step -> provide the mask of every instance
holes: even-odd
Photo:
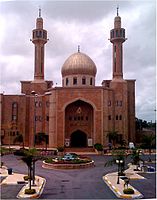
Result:
[[[93,154],[91,153],[95,154],[95,149],[93,148],[77,148],[71,147],[73,148],[65,148],[65,152],[68,153],[66,152],[73,153],[90,153]]]

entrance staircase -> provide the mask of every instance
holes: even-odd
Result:
[[[83,148],[71,147],[67,148],[66,146],[65,150],[65,153],[72,153],[81,154],[79,155],[84,154],[97,154],[95,151],[95,149],[91,147],[91,148],[86,147],[88,148],[81,147]]]

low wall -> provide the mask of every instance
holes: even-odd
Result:
[[[72,163],[66,164],[55,164],[57,163],[53,164],[47,163],[44,161],[43,162],[42,168],[43,166],[43,168],[54,169],[79,169],[83,168],[94,167],[94,161],[88,162],[90,163],[75,164],[70,164]]]

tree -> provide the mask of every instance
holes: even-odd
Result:
[[[121,148],[125,148],[126,146],[126,141],[123,139],[122,139],[118,142],[121,146]]]
[[[118,137],[118,131],[113,131],[115,130],[108,132],[107,137],[110,139],[108,140],[113,142],[112,143],[115,149],[115,147],[116,141]]]
[[[103,151],[103,145],[100,143],[96,143],[95,145],[94,143],[94,148],[98,151]]]
[[[24,142],[23,135],[22,134],[18,134],[14,139],[13,143],[14,141],[14,145],[16,143],[20,143],[21,145],[21,142],[24,150]]]
[[[47,151],[47,147],[49,140],[48,135],[46,133],[40,132],[39,133],[35,135],[35,143],[38,144],[42,144],[42,142],[45,142],[45,148]]]
[[[24,161],[27,165],[28,169],[29,185],[29,189],[31,190],[31,181],[32,179],[34,184],[35,176],[35,163],[39,158],[38,159],[37,149],[33,148],[32,149],[24,150],[24,156],[22,157],[23,163]]]
[[[112,159],[106,162],[104,166],[107,167],[105,166],[109,166],[115,164],[116,164],[116,160],[122,160],[122,163],[120,163],[120,175],[124,175],[125,165],[125,161],[127,157],[127,155],[125,151],[126,150],[113,150],[112,153]]]
[[[140,161],[144,162],[144,160],[140,158],[141,150],[139,149],[132,149],[132,151],[131,158],[133,162],[131,163],[137,166],[136,170],[138,170],[138,166]]]
[[[137,118],[136,119],[136,131],[140,131],[141,133],[142,129],[142,120]]]
[[[155,148],[155,141],[156,137],[153,133],[150,135],[144,135],[142,139],[142,143],[141,147],[144,148],[150,149],[149,150],[149,160],[151,163],[151,150],[153,147],[154,146]]]

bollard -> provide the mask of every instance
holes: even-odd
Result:
[[[8,175],[12,175],[12,168],[11,168],[6,169],[8,170]]]

